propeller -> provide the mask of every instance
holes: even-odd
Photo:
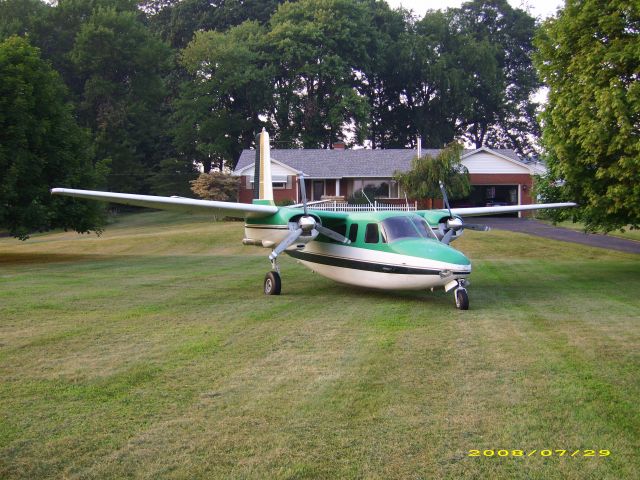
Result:
[[[464,223],[462,219],[453,215],[450,206],[446,190],[442,181],[439,181],[439,185],[442,195],[445,207],[446,207],[449,213],[449,217],[446,222],[440,224],[440,228],[443,235],[441,242],[448,245],[452,240],[457,231],[461,233],[465,228],[478,231],[489,231],[490,227],[479,224],[470,224]]]
[[[304,214],[299,218],[297,222],[289,222],[289,228],[290,232],[285,239],[276,246],[269,256],[270,261],[276,260],[277,256],[298,240],[302,236],[311,238],[305,238],[305,243],[314,239],[321,234],[333,240],[350,245],[351,241],[348,238],[318,223],[315,218],[309,215],[308,212],[304,175],[300,173],[299,178]]]

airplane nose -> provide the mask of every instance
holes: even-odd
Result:
[[[471,264],[470,260],[461,252],[436,240],[424,240],[402,240],[392,244],[395,253],[439,261],[466,267]]]

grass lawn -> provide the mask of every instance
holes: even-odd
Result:
[[[384,293],[347,288],[311,273],[288,257],[282,260],[283,296],[264,297],[261,282],[269,266],[266,249],[241,246],[241,223],[206,223],[200,218],[167,213],[147,213],[123,217],[99,238],[68,233],[41,234],[24,243],[8,238],[0,239],[0,479],[97,478],[399,478],[640,479],[638,452],[640,433],[640,257],[502,231],[468,232],[454,244],[474,260],[469,312],[456,311],[450,292]],[[508,450],[508,457],[469,457],[472,450]],[[584,457],[585,450],[596,450],[596,457]],[[540,456],[543,449],[553,450],[551,457]]]

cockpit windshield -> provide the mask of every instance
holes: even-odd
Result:
[[[386,219],[381,222],[382,223],[385,239],[389,243],[402,239],[415,238],[431,238],[438,239],[425,219],[417,215],[410,216],[405,216],[391,217]]]

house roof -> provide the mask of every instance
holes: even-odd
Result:
[[[411,162],[417,151],[410,149],[360,149],[356,150],[322,149],[272,149],[270,152],[272,160],[302,172],[307,176],[313,178],[373,177],[392,177],[396,171],[408,171],[411,167]],[[244,149],[241,155],[234,173],[240,175],[242,170],[252,167],[255,161],[255,150]],[[485,151],[489,151],[516,162],[522,166],[527,167],[512,149],[499,149],[493,150],[484,148]],[[424,155],[436,156],[440,151],[436,149],[422,149]],[[465,150],[463,156],[475,153],[479,150]]]

